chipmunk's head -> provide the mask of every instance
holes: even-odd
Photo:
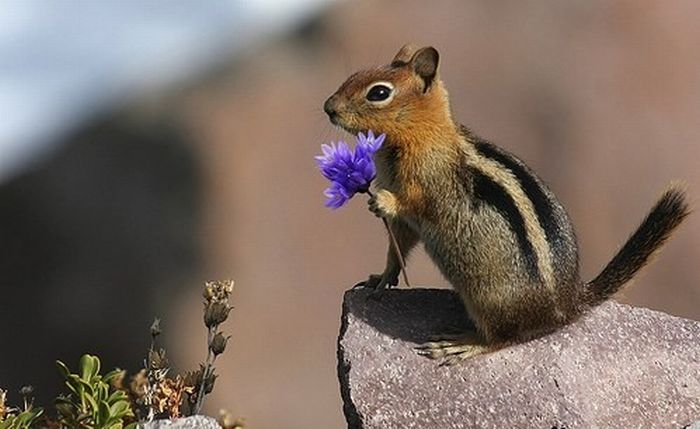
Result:
[[[446,92],[437,74],[438,69],[439,55],[436,49],[432,47],[416,48],[407,44],[396,55],[392,62],[387,66],[360,71],[349,77],[331,97],[325,101],[324,110],[328,115],[331,122],[354,134],[360,131],[372,130],[376,133],[386,133],[389,137],[412,130],[430,127],[431,122],[444,121],[446,114],[449,119],[449,108]]]

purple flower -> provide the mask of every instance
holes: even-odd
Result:
[[[376,177],[376,168],[373,160],[373,156],[381,146],[385,139],[385,134],[375,137],[372,131],[368,131],[367,136],[360,132],[357,137],[357,144],[354,151],[345,142],[341,141],[329,145],[323,144],[322,149],[323,155],[315,157],[322,174],[331,181],[331,186],[324,191],[324,195],[328,198],[325,205],[334,209],[341,207],[356,193],[368,192],[371,181]]]

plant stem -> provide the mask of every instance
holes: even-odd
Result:
[[[408,287],[411,287],[407,274],[406,269],[406,264],[396,238],[386,218],[382,217],[381,218],[389,235],[392,246],[395,253],[399,262],[404,281]],[[368,190],[367,193],[370,197],[370,198],[374,197],[374,194]]]
[[[197,398],[193,415],[199,414],[202,407],[205,394],[205,386],[207,381],[210,376],[211,368],[215,359],[215,357],[211,349],[212,340],[213,340],[217,326],[209,328],[207,337],[207,357],[204,368],[202,376],[202,381],[200,386],[199,386]]]

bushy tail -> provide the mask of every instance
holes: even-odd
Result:
[[[685,200],[685,195],[683,190],[676,186],[672,186],[669,190],[665,192],[646,217],[639,227],[598,276],[587,285],[588,298],[589,304],[596,305],[606,300],[635,275],[637,271],[647,264],[650,258],[665,242],[674,230],[690,212],[689,208]]]

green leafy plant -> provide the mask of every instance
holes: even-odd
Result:
[[[110,383],[116,379],[123,376],[123,370],[114,370],[104,375],[100,375],[100,360],[95,356],[84,354],[80,360],[79,374],[73,374],[63,362],[57,361],[58,368],[65,380],[65,384],[70,392],[67,396],[59,396],[54,403],[59,415],[59,423],[64,427],[80,429],[136,429],[136,423],[130,422],[134,416],[128,396],[126,392],[114,388]]]
[[[43,414],[43,410],[40,408],[34,408],[29,410],[24,410],[16,414],[9,415],[4,419],[0,421],[0,429],[27,429],[32,428],[35,421]]]
[[[117,369],[100,375],[101,363],[97,356],[86,354],[80,358],[78,373],[72,373],[62,361],[55,362],[69,392],[55,399],[56,418],[47,416],[43,409],[33,407],[32,386],[24,386],[20,392],[24,398],[24,408],[6,406],[7,391],[0,389],[0,429],[137,429],[137,422],[149,422],[155,419],[175,419],[200,413],[206,395],[212,392],[217,377],[214,366],[216,358],[226,350],[230,337],[221,330],[221,326],[227,319],[232,309],[230,299],[234,284],[232,280],[207,282],[203,293],[204,307],[203,321],[207,331],[207,356],[197,370],[173,375],[165,350],[157,346],[156,342],[161,333],[160,322],[157,318],[150,329],[151,342],[143,369],[127,379],[125,371]],[[221,414],[220,425],[225,429],[244,429],[244,420],[234,418],[229,412]]]
[[[6,406],[6,398],[7,392],[0,388],[0,429],[30,429],[40,417],[43,413],[43,408],[34,408],[32,396],[33,388],[30,386],[24,386],[20,391],[24,399],[24,405],[23,409],[10,407]]]

